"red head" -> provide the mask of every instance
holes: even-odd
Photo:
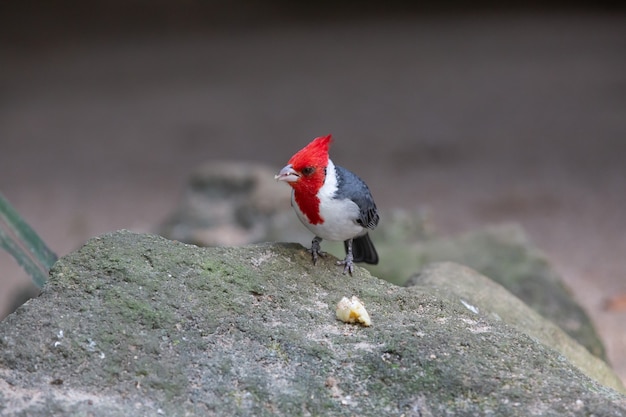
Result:
[[[317,193],[324,183],[326,175],[326,169],[329,159],[328,150],[332,140],[331,135],[326,135],[315,139],[302,149],[292,156],[287,165],[274,177],[278,180],[285,181],[294,189],[294,195],[296,202],[312,224],[318,224],[324,222],[319,213],[319,200]]]
[[[295,170],[299,172],[308,167],[319,168],[317,167],[325,168],[327,164],[329,156],[328,157],[328,152],[332,139],[331,135],[316,138],[305,147],[292,156],[288,162],[292,167]]]

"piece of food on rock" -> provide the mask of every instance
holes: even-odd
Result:
[[[352,298],[343,297],[337,305],[336,313],[336,317],[340,320],[346,323],[360,323],[364,326],[371,326],[371,319],[362,302],[356,296],[352,296]]]

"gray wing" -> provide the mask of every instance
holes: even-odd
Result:
[[[335,166],[338,189],[335,194],[335,198],[341,199],[346,198],[352,200],[360,208],[359,216],[356,220],[357,223],[366,228],[373,229],[377,226],[379,219],[377,208],[370,191],[367,185],[356,175],[350,171],[340,166]]]

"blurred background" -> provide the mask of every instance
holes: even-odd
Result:
[[[0,190],[59,256],[70,252],[95,235],[122,228],[151,232],[177,207],[189,172],[209,160],[258,161],[280,169],[292,154],[318,135],[333,133],[332,160],[357,172],[367,181],[383,214],[397,207],[428,210],[438,233],[455,234],[493,223],[520,222],[534,243],[546,253],[579,301],[589,313],[606,345],[611,363],[626,381],[626,301],[620,305],[626,284],[626,9],[617,2],[471,2],[384,2],[334,2],[146,0],[28,1],[0,3]],[[0,318],[30,280],[6,253],[0,251]]]

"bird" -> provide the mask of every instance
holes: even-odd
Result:
[[[370,264],[377,264],[379,260],[377,252],[370,238],[368,232],[376,228],[379,222],[379,214],[371,192],[365,182],[355,174],[347,169],[333,163],[329,156],[329,148],[332,141],[332,134],[315,138],[309,144],[293,155],[275,177],[276,181],[284,181],[292,187],[291,204],[299,219],[314,235],[310,251],[314,266],[319,258],[325,255],[321,250],[321,242],[325,239],[331,241],[343,241],[346,253],[345,259],[336,263],[344,266],[343,274],[354,274],[354,262],[364,262]]]

